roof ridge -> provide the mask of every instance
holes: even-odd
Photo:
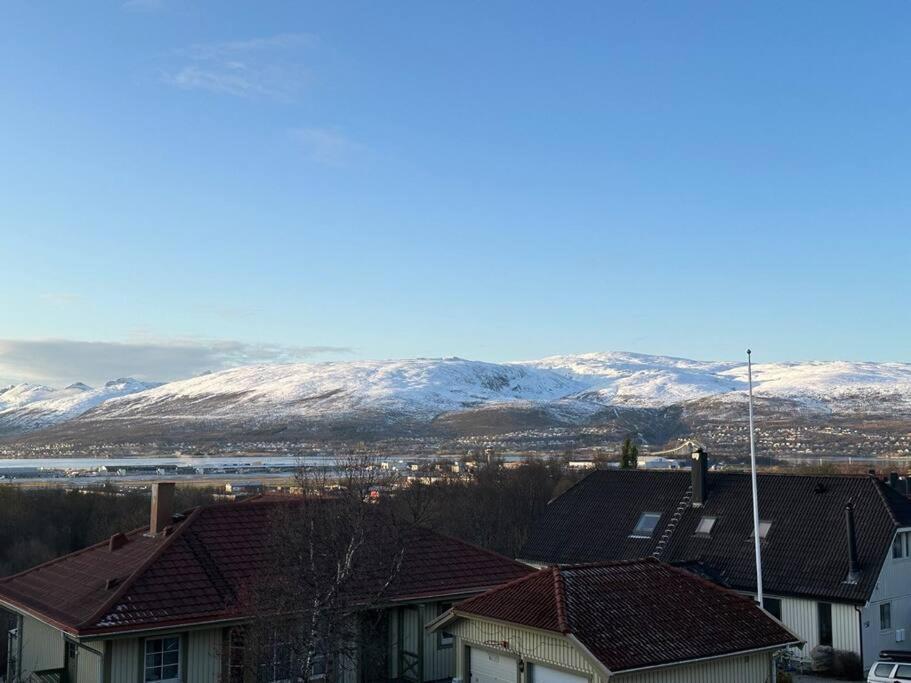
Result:
[[[16,573],[4,577],[0,577],[0,584],[6,583],[14,579],[25,575],[37,570],[42,569],[67,560],[108,544],[110,540],[110,536],[102,540],[71,552],[64,555],[53,558],[42,563],[28,568]],[[149,528],[147,525],[128,531],[123,535],[130,537]],[[125,533],[123,532],[114,532],[117,533]]]
[[[467,605],[483,597],[489,596],[512,587],[526,581],[528,581],[535,577],[538,577],[544,573],[549,571],[550,567],[537,570],[530,573],[510,580],[506,582],[492,587],[479,594],[468,598],[454,605],[454,609],[458,610],[463,605]]]
[[[204,508],[200,506],[193,509],[189,515],[162,543],[148,558],[127,577],[107,601],[86,619],[77,624],[77,630],[94,625],[100,618],[106,614],[137,580],[156,560],[160,558],[164,551],[172,545],[200,514]]]
[[[896,516],[894,511],[886,496],[884,489],[886,484],[876,477],[867,475],[867,478],[873,485],[893,523],[896,527],[901,526],[900,522]]]
[[[432,529],[428,527],[409,522],[405,522],[405,524],[420,530],[429,532],[446,539],[457,542],[462,545],[484,553],[489,556],[509,561],[518,566],[529,569],[528,565],[506,555],[500,553],[464,540],[455,536]]]
[[[561,572],[560,567],[555,565],[551,569],[552,575],[558,628],[562,633],[566,634],[571,632],[567,618],[567,606],[565,580]]]

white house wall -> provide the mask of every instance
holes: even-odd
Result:
[[[76,663],[77,665],[77,679],[76,683],[103,683],[104,669],[103,651],[104,643],[91,643],[91,650],[85,647],[78,647]],[[95,651],[102,652],[98,655]]]
[[[765,683],[771,680],[771,654],[766,652],[743,656],[736,656],[707,662],[625,674],[618,674],[610,678],[611,683],[698,683]]]
[[[907,650],[911,649],[911,586],[911,558],[905,557],[898,559],[893,558],[890,549],[868,604],[862,612],[864,658],[865,666],[870,666],[882,649],[896,649]],[[888,631],[879,629],[880,605],[884,602],[890,602],[892,626]],[[904,641],[897,640],[896,630],[905,629]]]
[[[65,660],[65,642],[61,631],[29,616],[23,615],[21,623],[21,640],[22,646],[21,669],[24,679],[29,672],[63,668]]]
[[[461,619],[451,626],[451,631],[456,637],[457,652],[464,653],[464,645],[489,649],[500,652],[507,656],[520,656],[525,660],[558,667],[591,678],[594,683],[602,683],[601,679],[586,657],[565,638],[477,619]],[[464,657],[460,656],[456,658],[456,675],[467,681]],[[492,643],[506,642],[510,645],[508,650],[499,648]]]

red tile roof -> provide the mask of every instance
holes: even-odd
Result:
[[[270,529],[276,513],[296,503],[292,500],[262,500],[197,508],[184,517],[177,518],[167,534],[152,538],[145,535],[145,528],[127,534],[128,543],[111,551],[107,541],[0,580],[0,602],[36,615],[68,632],[87,635],[247,617],[244,596],[273,557],[270,547]],[[527,574],[530,568],[497,554],[426,529],[412,527],[405,530],[401,567],[384,598],[393,602],[448,596],[463,597]]]
[[[473,615],[574,636],[611,672],[615,672],[733,654],[758,649],[780,647],[798,640],[792,633],[756,606],[751,599],[653,559],[567,567],[550,567],[459,603],[454,608],[454,614]]]

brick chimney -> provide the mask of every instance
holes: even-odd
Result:
[[[149,535],[155,536],[163,532],[165,528],[172,523],[174,512],[174,498],[175,484],[172,482],[157,482],[152,485],[151,511]]]
[[[691,470],[692,506],[697,507],[702,506],[705,502],[707,495],[707,475],[708,465],[706,452],[701,448],[697,448],[691,455]]]

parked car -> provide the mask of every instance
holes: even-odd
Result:
[[[904,681],[911,681],[911,652],[897,651],[882,651],[872,666],[867,679],[868,683],[896,683]]]

